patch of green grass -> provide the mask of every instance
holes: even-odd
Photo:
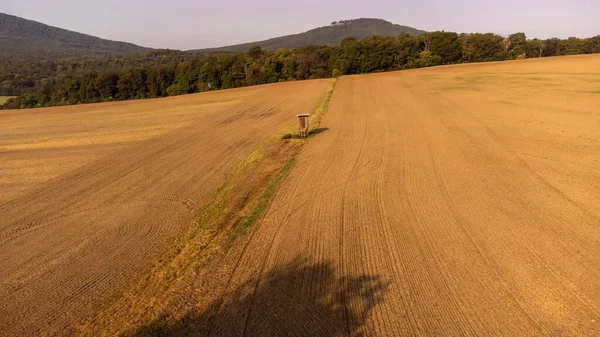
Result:
[[[273,174],[267,177],[267,183],[265,189],[258,199],[255,205],[249,214],[239,221],[235,229],[230,236],[230,240],[233,241],[246,232],[246,230],[253,226],[263,213],[267,207],[277,188],[280,183],[289,173],[293,167],[297,159],[294,157],[287,162],[284,166]]]
[[[325,115],[328,110],[329,104],[332,98],[338,79],[335,79],[332,83],[328,91],[323,99],[311,117],[311,124],[317,127],[320,126],[321,120],[323,115]]]

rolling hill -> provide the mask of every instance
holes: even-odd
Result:
[[[56,59],[65,57],[91,55],[136,53],[146,51],[151,49],[128,43],[108,40],[59,28],[54,27],[34,21],[6,14],[0,12],[0,59]]]
[[[252,46],[259,46],[266,50],[275,50],[279,48],[296,48],[308,45],[339,45],[343,39],[351,37],[362,39],[375,35],[388,36],[397,36],[403,33],[415,35],[424,33],[424,31],[411,27],[398,25],[381,19],[361,18],[362,19],[346,20],[332,23],[331,25],[313,29],[303,33],[284,36],[261,41],[222,47],[196,50],[202,52],[247,52]]]
[[[108,40],[51,26],[34,21],[11,15],[0,13],[0,60],[17,59],[40,59],[53,60],[68,57],[114,54],[128,54],[148,51],[152,49],[130,43]],[[343,39],[350,37],[361,39],[375,35],[388,36],[397,36],[403,33],[416,35],[425,32],[411,27],[398,25],[381,19],[361,18],[362,19],[346,20],[335,22],[328,26],[321,27],[302,33],[278,37],[266,40],[222,47],[193,50],[189,52],[247,52],[250,48],[258,45],[267,50],[275,50],[279,48],[296,48],[309,45],[339,45]]]

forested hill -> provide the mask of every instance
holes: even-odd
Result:
[[[111,54],[139,53],[150,49],[129,43],[107,40],[96,37],[46,25],[41,23],[6,14],[0,12],[0,60],[15,59],[57,59],[66,57]]]
[[[204,52],[247,52],[251,47],[258,46],[265,50],[274,51],[280,48],[292,49],[310,45],[340,45],[344,39],[352,37],[360,40],[366,38],[376,35],[381,36],[392,36],[396,37],[404,33],[412,35],[418,35],[425,32],[411,27],[394,24],[381,19],[361,18],[362,19],[348,20],[333,22],[331,25],[310,30],[303,33],[284,36],[261,41],[217,48],[203,49],[197,51]]]

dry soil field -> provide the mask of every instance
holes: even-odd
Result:
[[[180,231],[197,207],[205,202],[230,170],[265,138],[294,122],[295,114],[313,111],[329,89],[330,79],[250,88],[157,100],[0,112],[0,304],[0,335],[16,336],[67,335],[67,329],[121,293],[151,262]]]
[[[209,329],[222,335],[234,335],[244,330],[247,335],[285,334],[290,335],[405,335],[457,336],[474,335],[600,335],[600,87],[600,56],[590,56],[487,64],[468,65],[340,78],[323,124],[330,129],[309,143],[265,216],[237,258],[231,282],[223,293],[221,308],[214,312]]]
[[[321,126],[327,129],[308,141],[259,222],[218,259],[197,270],[161,296],[169,300],[140,308],[141,313],[119,315],[119,306],[85,331],[101,335],[158,336],[202,335],[235,336],[482,335],[600,335],[600,63],[600,56],[575,57],[455,66],[340,78]],[[185,106],[164,121],[172,131],[127,144],[96,145],[97,159],[86,159],[85,153],[64,152],[68,159],[37,182],[11,171],[34,165],[22,151],[32,151],[48,161],[58,160],[52,146],[35,145],[56,142],[56,136],[34,136],[35,122],[25,126],[23,116],[4,112],[0,142],[4,201],[0,209],[1,303],[0,324],[15,333],[31,332],[60,334],[59,328],[96,309],[103,298],[119,295],[110,289],[126,286],[127,268],[144,268],[141,262],[156,254],[164,235],[177,235],[177,225],[218,179],[212,170],[227,171],[240,153],[285,124],[290,112],[316,104],[329,82],[303,82],[216,93],[234,100],[219,107],[207,103],[200,117],[192,117]],[[59,125],[63,118],[82,118],[71,126],[80,139],[92,130],[79,129],[86,107],[74,107],[69,117],[40,110],[30,115],[53,120],[42,125]],[[108,114],[127,119],[117,129],[137,122],[106,105]],[[169,110],[178,99],[160,101]],[[272,114],[259,118],[266,106],[274,109]],[[176,126],[178,119],[193,119],[185,126]],[[14,139],[36,138],[28,143]],[[127,104],[154,104],[150,101]]]

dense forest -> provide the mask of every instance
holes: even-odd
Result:
[[[5,109],[23,108],[169,96],[283,81],[333,77],[348,74],[357,74],[426,67],[447,64],[508,60],[525,58],[580,54],[600,53],[600,36],[586,39],[571,38],[567,39],[527,40],[524,33],[518,33],[505,37],[493,34],[458,34],[450,32],[432,32],[416,36],[405,34],[395,37],[374,36],[360,40],[348,37],[338,46],[308,46],[295,49],[279,49],[273,52],[264,51],[259,47],[253,47],[247,53],[227,54],[207,54],[167,51],[156,51],[133,55],[75,58],[52,61],[14,61],[0,65],[0,95],[19,95],[0,107]]]

